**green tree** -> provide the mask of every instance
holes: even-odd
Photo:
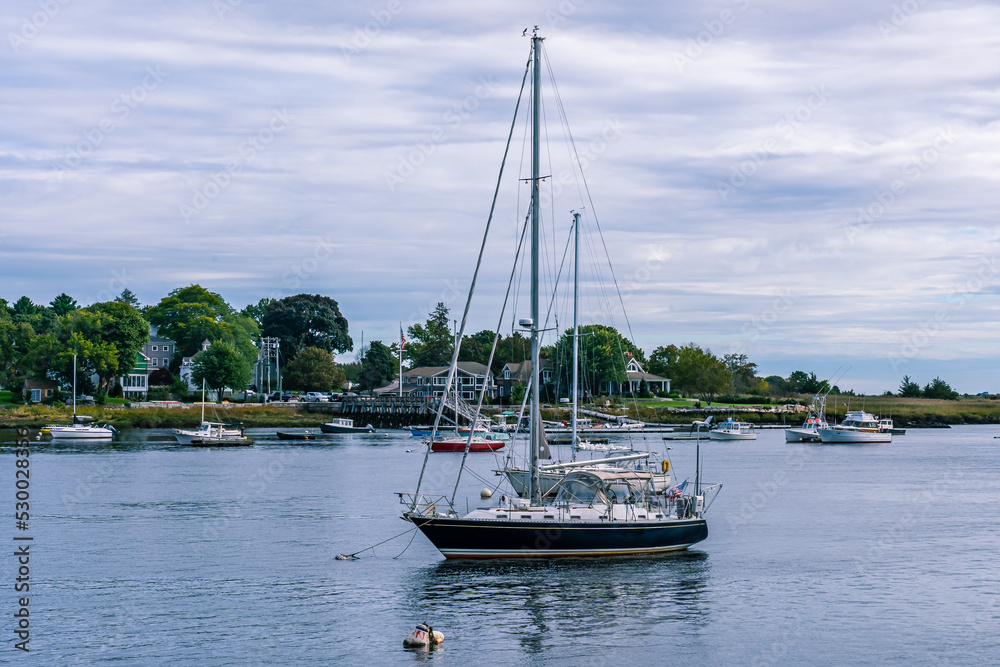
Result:
[[[225,389],[238,390],[245,388],[249,383],[252,376],[252,364],[230,342],[220,342],[212,345],[206,350],[198,353],[193,360],[192,378],[199,386],[203,381],[209,389],[217,391],[220,402]]]
[[[287,365],[283,372],[283,386],[288,389],[303,391],[329,391],[341,385],[346,379],[344,371],[337,367],[330,352],[324,349],[316,347],[306,347]]]
[[[679,349],[676,364],[675,385],[687,394],[697,394],[710,403],[718,394],[725,392],[729,387],[731,382],[731,376],[724,362],[713,355],[710,350],[703,350],[693,342]]]
[[[262,331],[264,336],[279,338],[282,355],[290,359],[296,356],[306,347],[317,347],[334,354],[352,349],[354,343],[348,333],[348,322],[342,314],[336,301],[328,297],[319,295],[299,294],[269,303],[262,320]]]
[[[111,301],[93,304],[84,310],[98,315],[99,339],[115,347],[117,354],[119,375],[124,375],[131,371],[137,361],[137,356],[149,339],[150,326],[135,307],[123,301]]]
[[[958,392],[953,390],[950,385],[939,377],[935,377],[933,381],[924,386],[923,397],[931,399],[958,400],[959,396]]]
[[[676,345],[670,344],[671,345],[657,347],[650,356],[646,368],[648,372],[668,378],[673,379],[677,371],[676,365],[680,349]]]
[[[911,380],[910,376],[904,375],[899,388],[899,396],[909,398],[917,398],[922,397],[923,393],[919,385]]]
[[[825,393],[830,389],[828,381],[823,380],[819,380],[814,372],[808,374],[803,371],[795,371],[789,375],[788,380],[789,387],[792,392],[811,394],[820,394]]]
[[[276,300],[272,298],[262,298],[255,304],[250,304],[243,308],[240,312],[243,317],[248,317],[256,322],[259,328],[263,329],[263,319],[269,305]]]
[[[257,350],[253,343],[259,336],[259,330],[254,320],[236,313],[218,294],[210,292],[199,285],[191,285],[171,292],[155,306],[148,310],[148,320],[158,328],[158,335],[174,340],[177,344],[181,353],[173,355],[171,370],[175,371],[182,356],[192,357],[201,351],[203,341],[207,340],[211,343],[227,342],[251,364],[257,358]]]
[[[142,307],[137,296],[129,289],[125,288],[119,296],[115,297],[114,301],[128,305],[137,310],[141,310]]]
[[[365,348],[361,363],[363,370],[359,381],[364,389],[376,389],[387,385],[397,377],[398,371],[398,360],[390,347],[385,345],[380,341],[373,341]]]
[[[740,394],[750,392],[751,388],[756,387],[757,383],[756,373],[757,369],[757,364],[750,362],[746,354],[740,354],[732,353],[724,355],[723,360],[727,370],[732,377],[732,390],[734,394]]]
[[[61,293],[53,299],[50,305],[53,312],[58,316],[66,315],[79,307],[75,299],[74,299],[65,293]]]
[[[626,371],[626,354],[631,354],[642,362],[643,354],[614,328],[602,325],[584,325],[579,328],[579,352],[580,364],[579,373],[582,391],[598,394],[603,383],[612,386],[625,384],[627,380]],[[568,328],[553,347],[551,359],[555,365],[558,377],[556,381],[559,386],[572,387],[572,364],[573,330]]]
[[[782,396],[786,396],[792,393],[789,387],[789,383],[786,379],[776,375],[774,375],[765,377],[764,379],[775,394]]]
[[[25,376],[27,358],[36,334],[30,324],[14,321],[8,309],[6,301],[0,298],[0,384],[6,385],[16,377],[21,377]]]
[[[403,355],[411,362],[413,367],[434,366],[446,366],[450,364],[454,348],[454,339],[449,320],[449,311],[443,302],[439,302],[424,325],[416,324],[407,328],[407,342]]]

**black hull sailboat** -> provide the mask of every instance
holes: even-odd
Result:
[[[500,524],[486,520],[412,515],[408,517],[447,559],[589,557],[648,555],[680,551],[708,537],[707,522],[702,517],[668,523],[612,523],[602,522],[588,525],[580,522],[534,521],[511,522]]]
[[[450,497],[420,494],[428,459],[426,453],[415,493],[398,494],[407,508],[403,514],[447,559],[499,558],[605,557],[660,554],[683,550],[707,538],[705,493],[722,485],[702,489],[697,471],[693,490],[685,493],[684,486],[667,491],[656,484],[660,476],[648,469],[596,466],[567,469],[560,479],[541,479],[539,461],[545,450],[545,438],[540,409],[541,334],[548,325],[540,320],[539,291],[540,246],[539,183],[547,177],[540,175],[540,54],[543,40],[535,30],[531,37],[532,51],[528,66],[532,75],[531,130],[531,186],[530,226],[526,225],[524,237],[531,236],[530,317],[519,320],[519,326],[530,333],[531,353],[529,453],[524,497],[503,495],[498,503],[460,515],[455,504],[458,480]],[[445,392],[452,390],[461,343],[482,257],[482,248],[446,379]],[[436,431],[441,421],[442,399],[432,432]],[[464,448],[466,456],[471,449],[471,433]],[[486,391],[480,389],[480,407]],[[494,361],[492,351],[486,367]]]

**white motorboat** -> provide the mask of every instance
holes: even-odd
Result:
[[[792,428],[785,431],[785,436],[786,442],[820,442],[821,438],[818,432],[820,428],[830,428],[825,416],[825,408],[826,396],[814,397],[808,413],[802,427],[798,428]]]
[[[862,411],[850,411],[845,416],[844,420],[838,425],[818,429],[822,444],[867,444],[891,442],[892,433],[881,431],[878,418],[869,413]]]
[[[757,440],[757,434],[750,423],[737,421],[730,418],[718,424],[717,428],[709,432],[709,439],[721,441],[740,440]]]

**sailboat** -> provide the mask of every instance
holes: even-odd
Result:
[[[399,494],[401,502],[407,505],[402,517],[415,525],[446,558],[541,558],[657,554],[682,550],[707,538],[707,523],[704,517],[706,492],[721,485],[702,489],[698,473],[691,494],[677,488],[672,494],[657,494],[649,471],[618,469],[599,470],[585,467],[567,472],[548,492],[541,491],[539,458],[545,445],[540,412],[540,334],[544,327],[539,320],[540,227],[539,223],[541,68],[542,39],[536,27],[532,34],[529,65],[532,76],[531,132],[530,283],[530,317],[519,319],[520,326],[530,332],[531,354],[529,460],[526,497],[502,497],[500,503],[460,515],[452,496],[425,496],[420,493],[428,456],[414,492]],[[459,351],[456,344],[448,381],[450,385]],[[469,303],[461,325],[464,332]],[[470,299],[476,285],[473,277]]]
[[[197,430],[181,429],[173,429],[174,436],[179,444],[197,446],[228,446],[251,445],[255,442],[244,435],[242,429],[233,424],[225,424],[218,422],[205,422],[205,398],[206,384],[203,378],[201,409],[201,422]]]
[[[572,461],[539,465],[538,479],[542,496],[548,494],[568,472],[584,469],[605,471],[626,469],[648,471],[652,452],[636,452],[629,446],[594,443],[581,439],[579,435],[579,280],[580,214],[574,211],[573,217],[574,261],[573,296],[573,325],[571,421],[569,442],[572,448]],[[509,458],[507,464],[503,469],[494,471],[497,475],[504,475],[517,495],[523,497],[529,497],[531,471],[513,465],[513,459]],[[668,461],[663,461],[660,471],[652,473],[650,479],[655,493],[668,492],[671,480]],[[576,461],[577,451],[619,452],[604,458]],[[549,441],[542,425],[543,441]]]
[[[73,423],[68,426],[47,426],[40,431],[48,434],[55,439],[73,439],[110,440],[118,432],[114,427],[108,424],[98,425],[89,425],[93,418],[88,416],[77,416],[76,411],[76,389],[77,357],[74,353],[73,360],[73,397],[72,401],[73,411]]]

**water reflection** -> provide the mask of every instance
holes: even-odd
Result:
[[[411,574],[411,606],[441,623],[444,618],[467,631],[494,632],[515,636],[524,652],[537,654],[556,644],[602,634],[610,636],[623,632],[633,637],[657,633],[659,624],[676,622],[699,627],[709,622],[706,592],[710,563],[708,554],[696,550],[668,556],[621,559],[574,559],[518,561],[443,561]]]

